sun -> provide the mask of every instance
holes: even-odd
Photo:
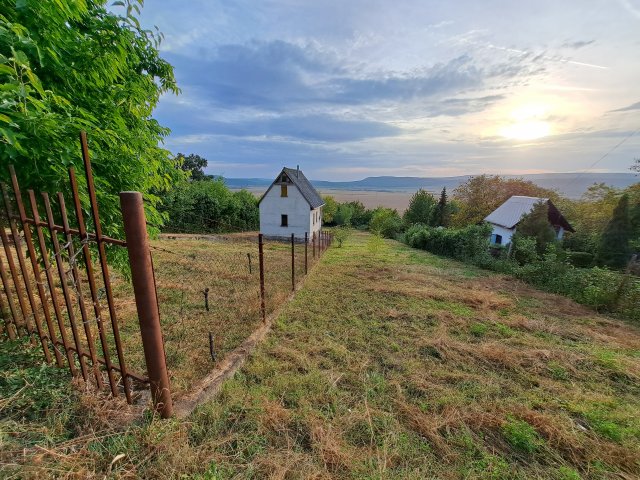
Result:
[[[547,111],[544,105],[525,105],[511,112],[510,124],[503,126],[500,130],[500,135],[507,139],[520,140],[533,140],[545,137],[551,134],[551,126],[549,122],[545,120]]]
[[[533,140],[548,136],[551,132],[551,127],[549,123],[545,121],[520,121],[504,127],[500,130],[500,134],[507,139],[522,140]]]

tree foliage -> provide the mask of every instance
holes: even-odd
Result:
[[[162,209],[168,218],[163,230],[175,233],[212,233],[256,230],[259,226],[259,213],[256,196],[245,190],[233,192],[227,188],[222,179],[206,180],[183,182],[169,193],[164,200]]]
[[[323,199],[325,204],[322,208],[322,218],[323,224],[334,224],[334,217],[337,211],[338,207],[338,203],[333,196],[324,196]]]
[[[419,189],[412,197],[408,207],[403,216],[405,222],[409,225],[416,224],[433,225],[434,213],[436,206],[436,201],[432,194],[423,189]]]
[[[556,239],[556,234],[548,219],[549,211],[548,203],[542,201],[537,203],[530,212],[522,217],[516,228],[516,236],[523,236],[535,239],[535,243],[538,254],[544,254],[548,244],[552,242]]]
[[[446,187],[443,187],[438,203],[435,207],[434,212],[433,218],[433,222],[434,226],[441,226],[446,227],[449,225],[451,213],[446,190]]]
[[[404,230],[403,222],[396,209],[381,207],[379,207],[373,210],[372,217],[369,226],[369,231],[387,238],[394,238]]]
[[[499,176],[482,175],[472,177],[454,190],[454,197],[459,205],[459,210],[451,217],[451,223],[456,226],[463,226],[480,222],[490,213],[512,196],[516,195],[549,198],[555,201],[558,197],[557,193],[520,178],[510,179]]]
[[[152,118],[152,112],[162,93],[178,91],[171,65],[159,57],[158,46],[162,34],[143,29],[137,19],[142,1],[118,2],[121,14],[106,10],[106,2],[98,0],[67,0],[63,2],[36,0],[0,0],[0,159],[0,175],[6,179],[6,165],[14,164],[23,185],[42,191],[66,191],[67,168],[74,165],[82,171],[78,134],[82,129],[88,132],[101,215],[107,234],[121,233],[118,192],[125,190],[145,191],[150,223],[159,224],[162,220],[155,209],[159,198],[153,194],[167,189],[182,174],[174,168],[170,152],[158,146],[169,131]]]
[[[626,193],[620,199],[614,210],[611,218],[603,232],[600,241],[597,258],[598,262],[603,265],[615,268],[621,268],[625,266],[628,260],[629,254],[629,243],[631,238],[632,228],[629,213],[629,197]]]
[[[204,171],[208,163],[208,160],[196,154],[185,155],[179,152],[176,156],[176,166],[181,169],[181,170],[190,174],[190,179],[195,181],[207,179],[207,177]]]

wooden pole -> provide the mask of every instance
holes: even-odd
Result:
[[[291,273],[292,287],[292,291],[295,291],[295,237],[293,232],[291,235]]]

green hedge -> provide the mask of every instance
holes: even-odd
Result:
[[[413,226],[405,233],[404,240],[410,246],[426,250],[432,253],[458,259],[483,268],[510,275],[546,291],[563,295],[600,312],[614,313],[627,319],[640,320],[640,281],[638,277],[599,267],[587,268],[580,268],[568,262],[587,261],[586,255],[575,255],[583,252],[564,252],[554,245],[550,246],[547,253],[541,257],[527,257],[528,263],[521,264],[515,259],[494,258],[488,254],[490,227],[482,225],[456,229],[446,229],[421,226]],[[521,249],[527,252],[526,241],[520,244]]]

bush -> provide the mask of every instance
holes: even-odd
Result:
[[[593,266],[594,260],[594,255],[589,252],[583,252],[575,251],[577,252],[568,251],[567,254],[568,261],[575,267],[587,268]]]
[[[386,238],[395,238],[404,231],[404,225],[402,220],[395,209],[379,207],[374,210],[369,226],[369,230],[374,233],[382,236]]]
[[[546,253],[541,257],[537,255],[535,237],[516,236],[513,247],[511,259],[493,258],[489,253],[489,237],[491,229],[485,225],[479,226],[471,226],[460,229],[433,228],[415,224],[404,233],[404,240],[408,245],[441,255],[472,263],[479,267],[514,276],[543,290],[566,296],[597,311],[615,313],[631,320],[640,320],[640,281],[638,277],[603,268],[579,268],[571,264],[579,258],[588,259],[584,252],[572,252],[566,253],[555,244],[548,245]]]
[[[257,229],[259,225],[259,212],[256,197],[247,191],[232,192],[224,184],[221,179],[185,182],[177,187],[164,199],[164,213],[168,218],[164,230],[177,233],[212,233],[253,230]]]
[[[486,224],[482,225],[473,225],[460,229],[450,229],[438,227],[429,227],[421,225],[415,225],[409,228],[405,234],[404,239],[405,243],[415,248],[423,249],[439,255],[443,255],[462,260],[484,263],[489,261],[489,238],[492,228]]]

